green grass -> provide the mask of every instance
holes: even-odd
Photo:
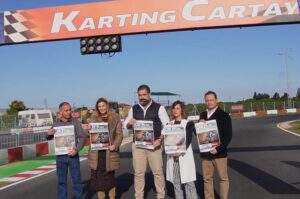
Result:
[[[85,153],[88,152],[89,148],[89,146],[85,146],[80,152],[79,155],[80,153],[80,155]]]
[[[0,178],[8,177],[21,172],[28,171],[41,166],[47,165],[54,162],[55,160],[55,155],[46,155],[41,157],[40,157],[30,160],[22,161],[4,165],[0,166]]]
[[[21,172],[28,171],[38,167],[47,165],[55,162],[55,155],[51,154],[47,155],[39,157],[29,160],[17,162],[0,166],[0,179],[2,178],[11,176]],[[89,146],[85,146],[80,152],[80,154],[82,154],[88,151]]]
[[[298,134],[300,135],[300,121],[295,121],[288,124],[292,126],[289,128],[288,129],[288,130]]]

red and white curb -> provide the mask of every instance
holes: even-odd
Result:
[[[35,168],[32,170],[19,173],[9,177],[7,177],[0,179],[0,184],[8,184],[0,188],[0,191],[10,187],[26,181],[33,179],[38,177],[52,172],[56,170],[56,166],[55,162],[47,165]],[[80,162],[86,160],[87,158],[87,153],[80,156]]]
[[[296,133],[290,131],[285,128],[288,128],[289,127],[289,123],[295,121],[298,121],[296,120],[292,120],[294,121],[283,122],[277,124],[277,127],[282,130],[293,135],[300,137],[300,135]]]
[[[44,175],[53,171],[56,169],[56,164],[53,163],[48,165],[39,167],[32,170],[19,173],[9,177],[7,177],[0,179],[0,184],[7,184],[6,186],[0,187],[0,190],[2,190],[18,184],[40,176]]]
[[[16,182],[28,178],[39,175],[46,172],[53,170],[57,167],[56,166],[55,164],[50,164],[46,166],[42,166],[34,169],[30,171],[27,171],[16,174],[12,176],[1,179],[0,178],[0,182]]]
[[[32,170],[19,173],[9,177],[7,177],[0,179],[0,191],[10,187],[14,186],[23,182],[28,181],[30,180],[46,174],[56,171],[56,163],[54,162],[47,165],[36,168],[35,168]],[[124,139],[121,145],[121,146],[125,144],[129,143],[132,141],[132,137],[131,137]],[[87,160],[87,153],[83,153],[85,154],[80,155],[80,162]],[[1,184],[4,184],[3,188],[2,186],[1,188]]]

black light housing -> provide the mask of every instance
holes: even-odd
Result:
[[[98,36],[81,38],[80,41],[80,50],[82,55],[91,54],[96,54],[121,52],[122,48],[121,43],[121,37],[118,35],[111,35],[109,36]]]

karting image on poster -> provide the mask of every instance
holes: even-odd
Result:
[[[196,123],[195,125],[200,152],[208,152],[220,145],[220,141],[218,129],[217,125],[216,120],[208,120],[210,121]]]
[[[90,135],[91,150],[107,150],[110,145],[110,138],[109,134],[108,123],[90,123],[91,126]]]
[[[181,153],[185,153],[186,151],[186,136],[185,127],[182,125],[166,125],[163,130],[164,139],[165,149],[165,153],[168,154]]]
[[[154,149],[153,143],[154,141],[154,137],[153,122],[151,121],[147,121],[137,120],[135,125],[134,126],[134,138],[136,146],[136,147],[141,148],[150,149]]]
[[[56,131],[54,135],[54,142],[55,154],[58,155],[63,155],[68,154],[69,149],[73,148],[71,147],[76,147],[74,126],[72,125],[67,125],[69,126],[54,127],[54,128]]]

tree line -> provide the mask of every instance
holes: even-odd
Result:
[[[262,92],[264,93],[260,93],[255,91],[252,98],[241,101],[233,102],[222,102],[218,105],[223,106],[224,103],[227,107],[231,105],[249,102],[253,101],[252,102],[264,100],[271,101],[283,101],[287,100],[288,96],[289,95],[285,92],[282,96],[277,92],[275,92],[272,96],[272,98],[268,93]],[[6,110],[6,114],[9,115],[17,115],[18,111],[29,110],[26,106],[23,101],[17,100],[13,100],[9,105],[8,109]],[[205,110],[205,104],[187,104],[188,113],[189,112],[193,112],[193,110],[195,110],[195,106],[197,107],[196,109],[199,110]],[[292,97],[290,96],[291,99],[296,101],[300,101],[300,88],[298,88],[297,91],[296,96]],[[88,110],[88,108],[84,106],[78,108],[75,108],[74,112],[75,111],[79,111]]]
[[[275,92],[271,98],[270,95],[266,93],[258,93],[255,91],[252,99],[255,100],[267,99],[280,100],[286,100],[288,99],[288,93],[284,92],[284,93],[281,97],[280,94],[277,92]],[[300,88],[298,88],[297,91],[296,96],[294,97],[289,96],[291,98],[296,99],[300,99]]]

